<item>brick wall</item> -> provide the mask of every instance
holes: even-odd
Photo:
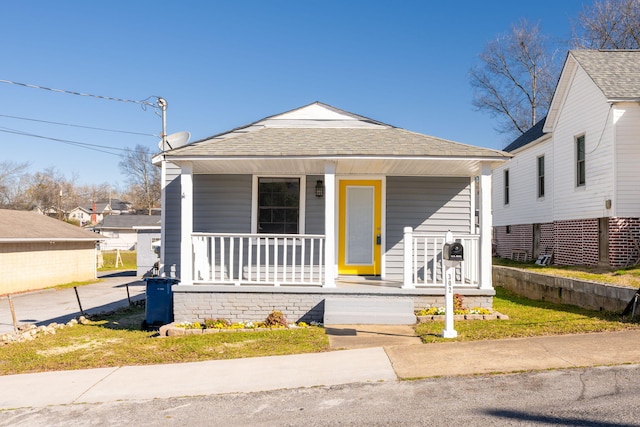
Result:
[[[507,226],[502,226],[496,227],[496,254],[500,257],[507,258],[511,258],[512,251],[517,250],[522,250],[526,251],[528,255],[528,259],[531,259],[533,247],[533,226],[530,224],[509,225],[510,232],[507,232]]]
[[[609,218],[609,262],[612,267],[621,267],[630,265],[636,262],[640,256],[638,246],[640,243],[640,218]]]
[[[173,288],[174,322],[181,322],[203,321],[208,318],[224,318],[233,322],[244,321],[263,321],[271,311],[276,310],[283,311],[289,322],[310,321],[323,322],[324,314],[324,300],[329,297],[334,298],[409,298],[413,300],[415,309],[444,306],[444,295],[426,295],[394,294],[390,295],[370,294],[358,294],[327,290],[322,292],[315,291],[307,293],[282,287],[279,292],[275,292],[271,289],[249,291],[241,286],[238,290],[217,286],[197,285],[193,286],[177,285]],[[476,289],[475,295],[464,295],[464,303],[467,308],[475,307],[492,308],[493,295],[479,294]]]
[[[597,265],[599,262],[599,219],[583,219],[581,220],[557,221],[553,223],[555,241],[554,248],[554,264],[563,265]]]
[[[544,223],[540,225],[540,254],[550,254],[554,247],[554,223]]]

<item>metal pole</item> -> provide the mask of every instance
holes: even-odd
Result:
[[[74,290],[76,295],[77,300],[81,314],[85,314],[83,309],[81,303],[77,289],[78,288],[74,286]]]
[[[166,112],[168,104],[166,100],[162,97],[158,97],[157,102],[158,105],[161,110],[162,123],[162,127],[161,136],[163,146],[162,151],[165,151],[167,146],[171,149],[173,148],[168,144],[167,138],[166,127]]]
[[[14,307],[11,295],[8,295],[8,299],[11,313],[15,332],[18,332],[18,328],[16,316]]]
[[[127,283],[126,285],[127,295],[129,306],[133,305],[132,304],[130,296],[129,288],[129,284]]]

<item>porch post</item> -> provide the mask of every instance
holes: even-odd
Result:
[[[161,227],[160,250],[158,271],[158,275],[162,277],[166,276],[165,267],[166,232],[166,200],[167,170],[166,161],[164,158],[161,163]]]
[[[483,163],[481,166],[480,185],[480,277],[480,289],[492,289],[492,218],[491,195],[491,168],[489,163]]]
[[[325,166],[325,173],[324,177],[325,189],[325,244],[324,248],[325,268],[324,287],[331,288],[336,287],[335,281],[336,275],[335,264],[336,266],[336,258],[335,253],[336,247],[335,210],[336,202],[335,179],[335,163],[327,163]]]
[[[413,229],[410,227],[403,227],[404,235],[403,244],[404,248],[403,255],[403,274],[404,278],[403,289],[414,289],[415,287],[413,276],[412,266],[413,262]],[[426,281],[426,273],[425,275],[425,283]]]
[[[181,169],[181,245],[180,268],[180,284],[185,285],[191,285],[193,281],[192,273],[193,271],[193,252],[192,243],[193,221],[193,167],[191,163],[185,163]]]

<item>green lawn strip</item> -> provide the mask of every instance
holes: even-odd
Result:
[[[325,351],[329,348],[328,339],[323,328],[313,327],[294,329],[276,329],[267,331],[231,332],[163,338],[153,337],[154,333],[125,328],[135,322],[110,319],[92,323],[88,325],[78,325],[58,330],[56,334],[40,336],[32,341],[11,344],[0,347],[0,375],[47,371],[80,369],[183,362],[306,353]],[[139,313],[135,313],[139,321]]]
[[[493,304],[494,310],[508,316],[509,320],[474,320],[456,321],[453,325],[459,336],[453,340],[467,341],[568,334],[613,331],[629,329],[640,329],[640,324],[622,319],[620,314],[592,311],[573,306],[533,300],[522,297],[497,286]],[[436,321],[418,324],[416,328],[417,333],[425,343],[451,341],[440,336],[444,327],[444,322]]]
[[[99,268],[98,271],[128,270],[136,270],[137,266],[137,251],[126,251],[120,250],[120,257],[123,264],[119,263],[116,268],[117,251],[102,251],[103,263],[103,267]]]

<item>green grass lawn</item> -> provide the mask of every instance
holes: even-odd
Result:
[[[120,260],[123,263],[118,262],[118,266],[116,266],[117,256],[117,251],[101,251],[103,259],[103,266],[97,270],[100,271],[127,270],[137,270],[137,251],[128,251],[120,250]]]
[[[87,325],[77,325],[58,330],[55,335],[42,335],[31,341],[0,346],[0,375],[46,371],[168,363],[305,353],[325,351],[329,349],[328,339],[322,327],[313,327],[294,329],[277,329],[265,331],[232,332],[174,337],[154,337],[155,333],[140,330],[144,314],[144,308],[137,307],[125,310]]]
[[[629,329],[640,329],[637,316],[632,322],[628,319],[622,319],[619,314],[586,310],[575,306],[532,300],[522,297],[497,286],[493,304],[494,310],[509,317],[509,320],[474,320],[456,321],[454,327],[459,336],[453,340],[466,341],[567,334],[613,331]],[[446,341],[451,341],[440,336],[445,324],[441,321],[433,321],[417,325],[416,330],[424,343]]]
[[[322,327],[313,327],[294,329],[275,329],[266,331],[230,332],[172,337],[154,337],[155,333],[140,330],[144,315],[144,307],[133,307],[87,324],[61,329],[54,335],[43,335],[31,341],[0,346],[0,375],[57,370],[169,363],[319,352],[329,351],[328,337]],[[637,316],[634,322],[623,319],[617,314],[591,311],[571,306],[530,300],[514,294],[501,288],[496,288],[497,294],[494,299],[494,310],[509,316],[509,320],[478,320],[456,321],[454,325],[458,335],[454,340],[440,337],[445,322],[438,321],[423,323],[416,326],[417,334],[426,342],[486,340],[506,338],[640,329]]]

